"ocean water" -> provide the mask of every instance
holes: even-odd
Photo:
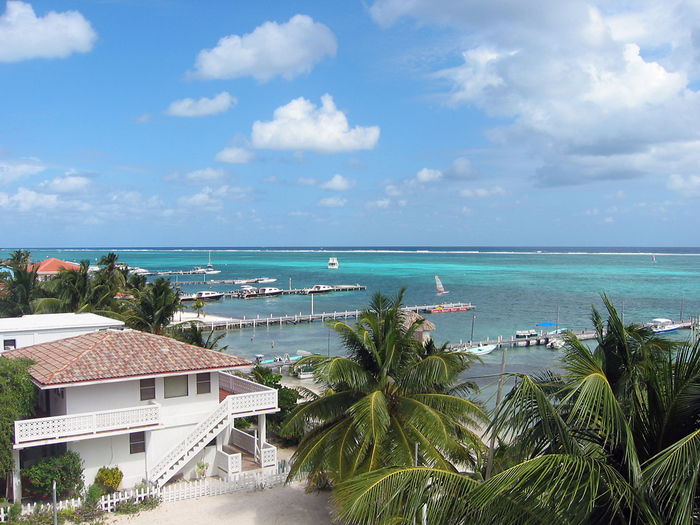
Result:
[[[558,323],[560,327],[576,331],[591,327],[590,318],[592,304],[602,311],[601,293],[605,293],[628,322],[646,322],[655,317],[686,318],[700,316],[700,248],[617,249],[605,248],[413,248],[399,249],[354,248],[316,249],[253,248],[245,249],[173,249],[31,250],[34,261],[54,256],[71,262],[88,259],[93,262],[110,251],[117,253],[121,262],[151,270],[187,270],[208,264],[208,257],[221,274],[209,276],[171,276],[187,293],[210,289],[224,291],[239,289],[234,285],[211,285],[210,280],[268,276],[278,280],[270,286],[301,288],[321,284],[359,284],[367,286],[367,291],[333,293],[314,297],[315,313],[360,309],[366,306],[375,291],[392,295],[405,286],[404,302],[408,305],[431,304],[445,302],[471,302],[477,309],[467,312],[425,315],[436,327],[433,336],[437,343],[492,340],[513,335],[516,330],[540,329],[539,322]],[[271,357],[287,353],[294,355],[299,350],[335,355],[343,353],[333,332],[320,322],[230,331],[221,343],[229,345],[227,352],[247,358],[260,354]],[[263,317],[311,313],[311,296],[288,295],[262,299],[228,299],[207,304],[205,313],[238,318]],[[507,371],[529,373],[539,368],[556,367],[558,352],[541,347],[508,349]],[[502,352],[498,350],[487,356],[470,373],[475,376],[490,376],[500,370]],[[434,275],[439,275],[450,294],[436,296]],[[329,256],[338,257],[341,266],[336,270],[326,269]],[[689,332],[677,332],[679,338],[688,338]],[[196,284],[179,284],[184,280],[197,280]]]

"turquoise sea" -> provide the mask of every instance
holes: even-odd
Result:
[[[111,251],[118,253],[120,262],[152,270],[187,270],[208,264],[209,257],[220,274],[207,276],[172,276],[172,282],[197,279],[196,285],[180,285],[184,293],[209,289],[227,291],[240,288],[234,285],[209,285],[208,280],[261,277],[265,276],[278,279],[269,286],[301,288],[321,284],[359,284],[368,286],[364,292],[345,292],[314,296],[315,313],[348,310],[365,307],[374,291],[392,294],[406,286],[405,301],[408,305],[447,302],[471,302],[477,309],[467,312],[426,315],[436,326],[433,336],[437,343],[466,341],[472,338],[476,341],[511,336],[516,330],[537,329],[540,322],[558,323],[561,328],[580,330],[590,327],[591,305],[602,309],[600,294],[605,292],[628,322],[645,322],[655,317],[686,318],[700,316],[700,249],[696,248],[426,248],[412,247],[387,249],[369,248],[300,249],[296,248],[126,249],[30,249],[34,260],[55,257],[68,261],[95,260]],[[257,354],[272,357],[301,350],[337,355],[342,352],[332,331],[321,323],[230,331],[224,339],[230,353],[250,358]],[[306,313],[311,311],[311,296],[289,295],[264,299],[229,299],[207,304],[205,313],[235,318]],[[508,370],[528,373],[538,368],[556,366],[557,352],[541,347],[508,349]],[[502,351],[494,351],[471,371],[476,375],[490,375],[500,370]],[[450,294],[436,297],[434,275],[439,275]],[[336,270],[326,269],[329,256],[338,257],[341,266]],[[678,332],[676,337],[687,338],[690,332]],[[5,258],[12,250],[4,250],[0,255]]]

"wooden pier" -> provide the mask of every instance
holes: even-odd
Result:
[[[227,330],[262,327],[289,325],[295,325],[301,323],[309,323],[317,321],[336,320],[345,320],[359,317],[363,310],[362,309],[306,314],[277,316],[261,317],[237,319],[233,318],[225,319],[219,319],[209,322],[199,319],[195,320],[205,328],[212,330]],[[408,307],[404,307],[403,310],[419,313],[424,313],[432,311],[441,306],[449,306],[448,305],[433,305],[419,305]],[[476,308],[470,303],[449,303],[451,311],[458,311],[456,308],[462,308],[459,311],[470,310]]]
[[[358,284],[352,285],[339,285],[331,286],[332,290],[317,295],[323,295],[326,293],[337,292],[360,291],[366,290],[367,286]],[[209,281],[182,281],[172,284],[181,285],[196,285],[200,284],[213,285],[227,285],[236,284],[229,280],[213,280]],[[281,295],[307,294],[309,288],[291,288],[289,289],[281,289]],[[233,290],[228,292],[224,292],[224,296],[228,298],[237,298],[242,291],[243,290]],[[258,286],[263,287],[272,287],[267,283],[258,283]],[[254,286],[255,283],[250,285],[250,286]]]

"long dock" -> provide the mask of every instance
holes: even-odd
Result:
[[[204,327],[213,330],[226,330],[287,325],[292,324],[309,323],[317,321],[336,320],[345,320],[359,317],[363,310],[358,309],[352,310],[305,314],[277,316],[261,317],[237,319],[236,318],[218,319],[208,322],[204,319],[195,320]],[[464,311],[476,308],[470,303],[452,303],[448,304],[419,305],[403,308],[403,310],[424,313],[434,311],[439,307],[448,308],[443,311]]]

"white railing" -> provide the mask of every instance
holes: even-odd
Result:
[[[277,465],[277,448],[267,443],[264,442],[262,452],[261,467],[269,467]]]
[[[160,404],[153,403],[148,405],[123,409],[33,419],[19,420],[14,423],[15,446],[30,442],[50,439],[57,440],[83,435],[122,430],[126,432],[135,427],[160,424]]]
[[[270,388],[255,382],[223,372],[219,372],[219,387],[228,392],[235,394],[252,393],[265,391],[270,389]]]
[[[230,481],[233,474],[239,474],[242,470],[242,454],[240,453],[230,454],[224,451],[217,451],[216,459],[219,477],[228,481]]]
[[[281,463],[276,473],[266,473],[260,472],[238,475],[232,480],[222,480],[215,478],[208,478],[187,482],[174,483],[161,488],[153,487],[136,490],[128,490],[102,496],[99,501],[100,508],[108,512],[114,512],[119,503],[129,501],[141,502],[148,497],[158,497],[162,503],[167,503],[203,497],[217,496],[242,491],[250,491],[276,485],[283,484],[286,480],[288,468],[286,463]],[[83,502],[79,499],[71,499],[57,502],[57,510],[71,509],[79,508]],[[31,514],[38,507],[51,508],[51,503],[32,503],[21,506],[21,515]],[[0,507],[0,522],[8,522],[9,507]]]
[[[158,480],[179,460],[194,451],[203,448],[202,439],[226,418],[274,410],[278,409],[277,398],[277,390],[252,383],[253,385],[259,386],[263,389],[252,393],[240,394],[233,394],[225,398],[214,411],[191,432],[184,440],[179,443],[164,456],[149,473],[149,479],[154,482]],[[210,441],[216,434],[210,436],[206,441]],[[246,383],[250,381],[240,380]]]

